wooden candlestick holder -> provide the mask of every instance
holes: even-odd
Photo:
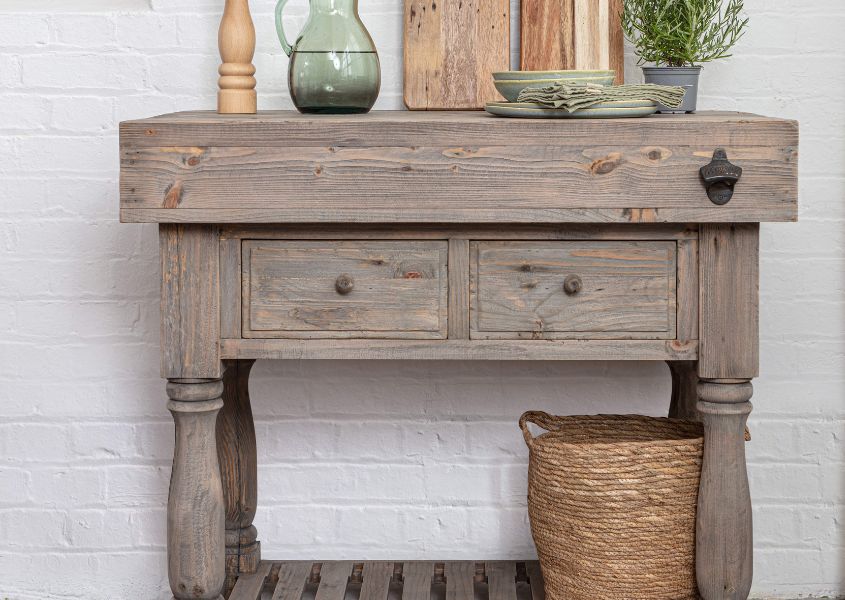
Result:
[[[248,0],[226,0],[224,12],[220,25],[218,39],[220,54],[222,61],[219,72],[218,114],[253,114],[257,112],[256,80],[254,76],[256,70],[252,62],[254,56],[256,39],[254,26],[249,9]]]

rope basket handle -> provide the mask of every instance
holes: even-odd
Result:
[[[557,417],[543,411],[527,411],[519,418],[519,426],[522,431],[525,441],[529,449],[533,447],[534,438],[529,429],[527,424],[532,423],[548,431],[553,431],[557,430],[564,419],[561,417]]]

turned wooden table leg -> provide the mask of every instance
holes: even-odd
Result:
[[[217,428],[217,447],[225,500],[226,554],[226,582],[224,595],[228,596],[240,573],[255,573],[260,561],[260,544],[257,540],[257,531],[252,523],[257,509],[257,455],[255,433],[248,388],[249,374],[255,361],[251,360],[227,361],[224,377],[223,408],[218,417]]]
[[[224,502],[215,439],[215,425],[218,412],[222,406],[223,383],[219,380],[197,380],[171,379],[167,384],[168,406],[175,420],[176,440],[168,506],[168,525],[167,530],[169,579],[174,598],[181,600],[221,600],[225,570],[224,521]]]
[[[696,408],[697,401],[698,367],[696,361],[667,361],[672,379],[672,396],[668,416],[674,418],[695,421],[699,421],[700,417]]]
[[[722,383],[715,380],[699,383],[698,390],[699,396],[698,409],[704,423],[705,433],[704,457],[698,503],[696,568],[699,590],[704,600],[746,600],[751,589],[753,560],[752,511],[745,459],[745,429],[747,418],[752,409],[750,401],[753,392],[751,383]]]
[[[700,342],[698,368],[698,410],[704,423],[705,443],[698,507],[696,546],[696,566],[699,591],[704,600],[746,600],[752,586],[752,513],[745,458],[745,424],[751,410],[752,380],[758,373],[758,255],[759,226],[755,224],[720,224],[701,226],[699,245],[700,289]]]

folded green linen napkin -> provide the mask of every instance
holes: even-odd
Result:
[[[572,84],[562,81],[540,88],[526,88],[520,94],[516,102],[535,103],[550,107],[561,108],[571,112],[605,102],[647,100],[657,102],[669,108],[676,108],[681,105],[685,91],[683,87],[651,84],[636,84],[613,86],[601,86],[594,84]]]

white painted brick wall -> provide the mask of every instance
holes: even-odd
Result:
[[[0,599],[167,599],[164,515],[173,431],[158,373],[158,275],[156,227],[117,224],[117,122],[163,112],[215,106],[216,30],[223,0],[1,0],[0,5],[0,487]],[[652,364],[288,362],[257,365],[252,385],[259,443],[261,503],[256,523],[268,558],[522,558],[533,553],[524,507],[526,453],[514,422],[524,409],[664,413],[670,389],[665,366]],[[780,598],[845,593],[845,106],[845,4],[840,0],[746,0],[752,26],[731,60],[705,68],[700,105],[796,118],[801,120],[801,223],[764,226],[762,245],[761,377],[755,384],[754,440],[748,447],[755,520],[755,596]],[[400,0],[361,0],[361,12],[378,45],[385,70],[378,109],[401,107]],[[252,1],[259,41],[257,60],[261,108],[290,107],[285,84],[286,60],[274,40],[272,0]],[[306,8],[301,0],[290,9],[290,33],[302,25]]]

